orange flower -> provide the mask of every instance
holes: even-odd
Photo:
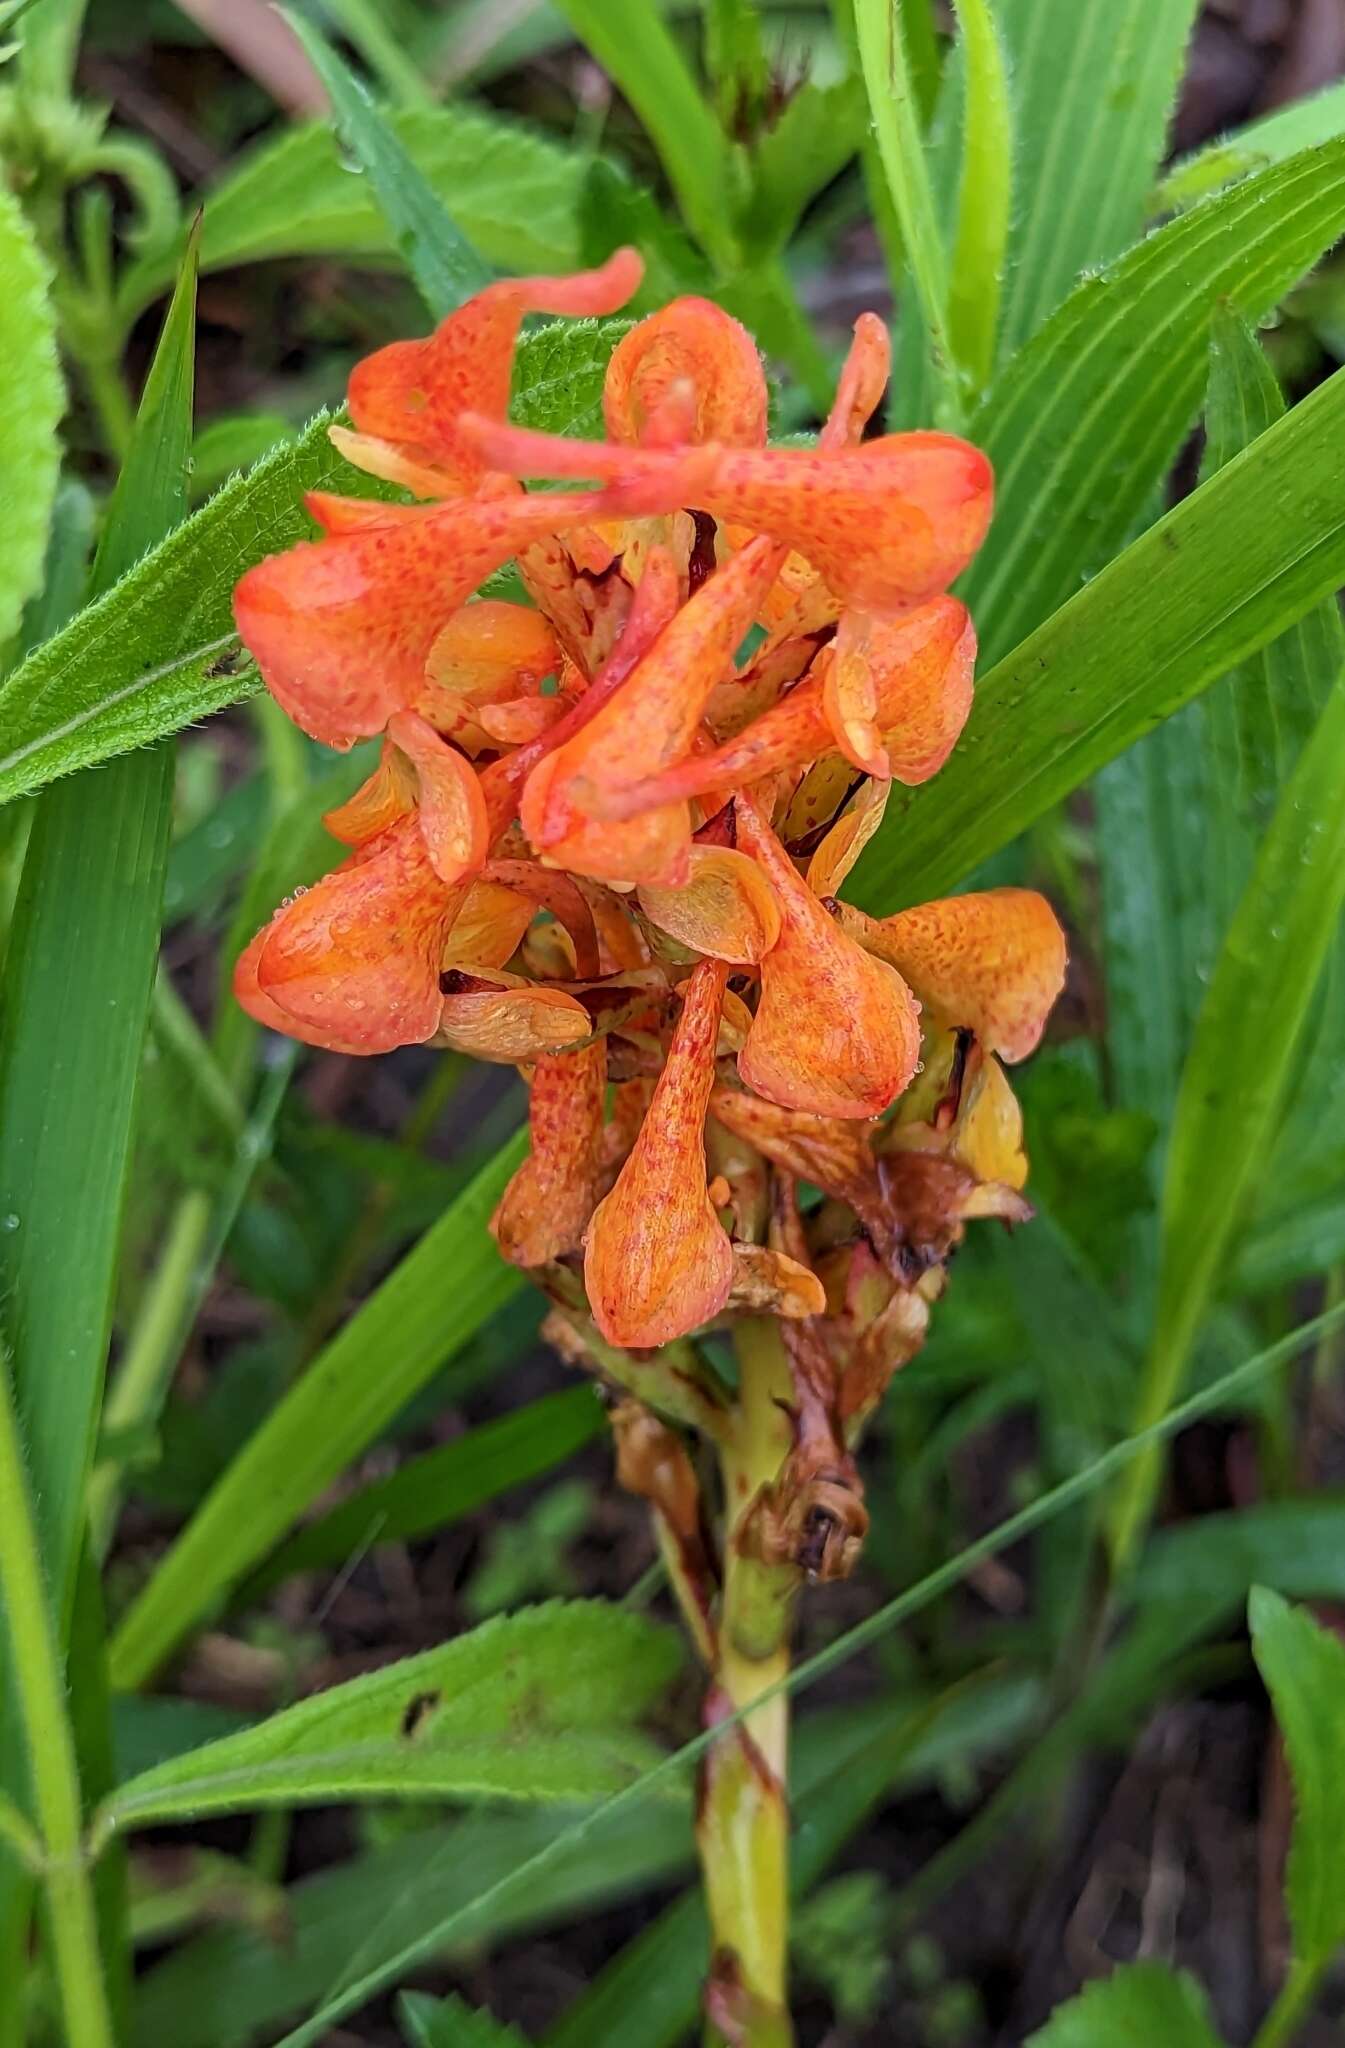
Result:
[[[864,315],[815,448],[768,448],[765,374],[746,330],[710,301],[684,297],[623,335],[605,375],[603,444],[569,443],[507,424],[511,355],[525,311],[600,313],[621,305],[640,279],[629,250],[590,274],[494,284],[421,341],[393,344],[356,368],[337,445],[355,464],[431,503],[393,504],[314,493],[308,504],[325,534],[247,572],[235,597],[239,626],[275,697],[312,736],[339,747],[381,733],[378,768],[326,822],[354,851],[328,878],[284,906],[239,960],[235,989],[257,1021],[343,1053],[428,1041],[520,1066],[530,1079],[532,1147],[492,1222],[500,1249],[571,1303],[581,1283],[606,1342],[645,1351],[727,1313],[793,1318],[813,1434],[871,1406],[886,1374],[917,1345],[943,1263],[970,1215],[1023,1215],[1021,1119],[1001,1065],[1035,1046],[1064,974],[1064,940],[1048,905],[1026,890],[985,892],[873,920],[834,900],[865,843],[881,827],[890,781],[923,782],[945,761],[971,709],[975,632],[948,586],[975,553],[991,511],[991,470],[979,451],[942,433],[864,438],[889,373],[887,331]],[[512,555],[535,609],[472,595]],[[825,1190],[825,1209],[805,1219],[793,1197],[799,1178]],[[584,479],[585,489],[528,493],[522,478]],[[822,1384],[834,1356],[844,1399]]]

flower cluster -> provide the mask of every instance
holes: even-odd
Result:
[[[355,369],[348,396],[353,428],[331,430],[346,458],[423,501],[402,505],[313,493],[306,503],[325,536],[260,563],[237,587],[237,623],[274,697],[309,734],[337,748],[382,735],[378,769],[326,823],[353,851],[335,872],[280,910],[238,963],[238,998],[263,1023],[321,1046],[366,1054],[423,1041],[518,1065],[530,1079],[532,1149],[493,1221],[499,1247],[622,1348],[655,1347],[734,1310],[785,1317],[800,1387],[798,1440],[851,1438],[895,1367],[917,1347],[945,1260],[968,1217],[1025,1215],[1020,1117],[1002,1067],[1033,1050],[1064,975],[1064,937],[1042,897],[1012,888],[962,896],[874,920],[835,899],[881,816],[891,782],[922,783],[945,761],[970,710],[975,638],[965,607],[946,593],[986,533],[992,472],[977,449],[942,433],[863,438],[887,381],[890,348],[881,321],[861,317],[831,414],[812,447],[767,447],[767,384],[751,337],[715,304],[685,297],[629,329],[606,372],[604,442],[561,440],[508,424],[511,355],[524,315],[612,313],[639,283],[639,258],[627,250],[585,275],[495,283],[422,340],[385,347]],[[511,558],[532,605],[473,596]],[[581,480],[583,488],[524,490],[536,478]]]

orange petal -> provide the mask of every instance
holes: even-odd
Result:
[[[501,703],[481,706],[479,717],[481,728],[489,738],[510,747],[528,743],[548,730],[563,714],[565,707],[558,697],[535,696],[512,699]]]
[[[499,881],[480,877],[473,881],[445,939],[444,961],[455,968],[479,970],[503,967],[520,946],[535,916],[535,903]]]
[[[807,870],[808,885],[816,896],[826,898],[836,893],[882,822],[891,788],[891,783],[868,780],[864,783],[828,832],[812,857]]]
[[[741,1089],[718,1085],[711,1097],[711,1115],[750,1147],[797,1179],[809,1180],[829,1194],[862,1209],[877,1188],[877,1172],[868,1129],[851,1121],[790,1110]]]
[[[783,1106],[839,1117],[872,1117],[884,1110],[908,1083],[918,1064],[920,1041],[918,1008],[903,980],[844,933],[822,907],[751,803],[740,800],[737,806],[739,844],[763,866],[781,906],[782,926],[779,941],[761,964],[761,992],[753,1026],[737,1064],[747,1086]]]
[[[683,1006],[644,1123],[614,1187],[594,1213],[586,1235],[584,1277],[593,1318],[604,1337],[615,1345],[644,1348],[670,1341],[717,1315],[727,1299],[733,1280],[732,1245],[708,1199],[704,1131],[706,1110],[713,1079],[719,1012],[729,970],[720,962],[702,961],[686,982]]]
[[[622,249],[597,270],[566,277],[508,279],[490,285],[448,316],[427,340],[394,342],[359,363],[349,378],[349,411],[360,433],[407,448],[419,460],[448,469],[463,488],[472,485],[485,465],[457,433],[458,416],[467,409],[504,419],[508,407],[514,348],[524,315],[531,311],[573,316],[614,313],[639,285],[644,265],[634,250]]]
[[[891,364],[891,345],[887,327],[873,312],[863,312],[855,323],[851,345],[840,378],[831,412],[818,437],[818,445],[824,449],[860,444],[865,427],[876,411],[889,380]]]
[[[528,540],[576,516],[584,494],[539,494],[529,498],[516,493],[414,508],[383,506],[381,519],[265,559],[245,574],[234,592],[237,625],[277,702],[312,736],[338,748],[383,729],[392,713],[419,704],[426,690],[426,661],[447,615]]]
[[[826,1311],[826,1295],[822,1282],[812,1270],[786,1254],[761,1245],[735,1244],[733,1248],[734,1273],[729,1305],[746,1313],[768,1313],[791,1320],[820,1314]]]
[[[428,723],[415,712],[396,713],[389,722],[389,736],[414,765],[419,781],[418,813],[420,829],[434,870],[448,886],[479,870],[489,850],[489,824],[478,775],[467,758],[446,743]]]
[[[639,891],[640,906],[653,925],[696,953],[737,964],[759,962],[780,937],[781,914],[770,884],[759,865],[746,854],[727,848],[693,845],[689,853],[690,871],[686,886],[671,889],[643,888]]]
[[[976,637],[965,609],[956,599],[944,596],[910,614],[885,617],[852,612],[842,616],[835,643],[835,669],[848,669],[849,683],[835,682],[827,711],[838,742],[855,765],[877,764],[866,771],[891,776],[909,786],[928,780],[947,759],[966,722],[972,703]]]
[[[538,863],[513,859],[491,860],[486,871],[489,877],[528,898],[536,908],[546,909],[569,936],[574,957],[574,974],[581,979],[598,979],[602,972],[596,929],[592,909],[575,881],[569,875],[541,867]]]
[[[882,612],[920,603],[945,589],[965,569],[985,535],[993,505],[993,476],[987,457],[962,439],[936,432],[902,433],[842,449],[734,449],[715,445],[668,452],[565,440],[473,417],[463,427],[493,466],[517,475],[610,479],[612,487],[595,517],[650,514],[689,505],[774,538],[803,554],[842,602]]]
[[[447,1046],[483,1060],[513,1064],[532,1061],[544,1053],[572,1046],[592,1035],[592,1024],[587,1012],[575,998],[558,989],[530,984],[496,972],[491,985],[477,984],[474,978],[449,970],[449,989],[441,999],[438,1040]]]
[[[1003,888],[932,902],[877,921],[845,905],[839,912],[845,927],[859,942],[906,977],[939,1023],[971,1029],[986,1046],[1012,1062],[1023,1059],[1037,1046],[1051,1008],[1063,985],[1067,960],[1066,938],[1050,905],[1037,891]]]
[[[717,441],[729,446],[764,447],[767,430],[767,387],[756,345],[745,328],[719,307],[700,297],[683,297],[638,323],[619,343],[610,360],[604,384],[604,416],[609,438],[623,444]]]
[[[603,1114],[607,1063],[605,1043],[598,1042],[567,1053],[541,1055],[534,1066],[530,1091],[531,1153],[512,1178],[490,1224],[503,1257],[522,1267],[543,1265],[577,1248],[592,1213],[603,1162]]]
[[[441,689],[480,705],[534,692],[542,680],[559,672],[560,652],[550,624],[539,612],[519,604],[485,599],[466,604],[453,613],[434,638],[427,659],[427,688],[417,707],[435,724],[434,697]]]
[[[887,759],[878,722],[879,702],[870,641],[871,618],[865,613],[849,610],[843,613],[824,673],[823,702],[834,740],[846,757],[866,775],[886,777]]]
[[[285,1014],[284,1029],[307,1042],[371,1054],[429,1038],[439,1021],[439,957],[461,897],[444,887],[431,866],[415,821],[408,817],[285,906],[253,944],[236,985],[240,999],[258,1015],[248,996],[255,990],[272,1011]]]
[[[345,803],[324,813],[323,822],[330,833],[345,844],[358,847],[379,836],[416,807],[416,782],[409,763],[396,747],[385,740],[378,765],[371,775]]]

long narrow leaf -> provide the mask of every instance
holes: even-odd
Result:
[[[1109,561],[1149,508],[1198,412],[1204,389],[1211,315],[1225,299],[1253,321],[1269,310],[1345,230],[1345,140],[1299,155],[1234,187],[1162,228],[1103,273],[1082,284],[1008,366],[968,426],[970,435],[994,461],[998,496],[991,534],[964,584],[987,660],[996,660]]]
[[[338,133],[366,173],[401,254],[433,317],[438,321],[491,280],[490,271],[384,119],[366,86],[341,62],[319,31],[299,14],[286,17],[313,64],[332,101]]]
[[[1077,0],[1003,0],[1002,17],[1015,92],[1019,141],[1016,217],[1004,303],[1004,345],[1012,351],[1033,334],[1086,270],[1112,259],[1140,234],[1155,168],[1161,160],[1198,0],[1107,0],[1100,6]]]
[[[38,583],[59,469],[58,423],[65,403],[57,363],[54,318],[48,295],[46,269],[18,202],[7,186],[0,185],[0,360],[5,363],[6,399],[0,422],[0,469],[5,481],[0,497],[0,647],[14,634],[22,607]]]
[[[857,868],[858,898],[880,909],[944,893],[1135,739],[1281,633],[1345,580],[1345,479],[1334,451],[1345,425],[1345,372],[1337,374],[1145,534],[980,682],[969,726],[948,764],[928,789],[894,791],[885,823]]]
[[[1339,82],[1310,97],[1297,100],[1177,161],[1159,182],[1149,200],[1149,211],[1155,215],[1185,208],[1235,180],[1308,147],[1334,139],[1345,132],[1345,82]]]
[[[950,265],[948,316],[950,344],[973,389],[978,392],[988,383],[994,364],[1011,210],[1014,134],[1005,52],[990,0],[959,0],[957,9],[965,58],[966,93],[963,153],[956,231]]]

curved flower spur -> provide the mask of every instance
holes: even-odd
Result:
[[[860,318],[831,414],[812,448],[768,448],[765,376],[749,334],[711,302],[682,298],[626,333],[606,371],[603,443],[557,440],[507,423],[511,353],[525,313],[610,314],[638,285],[640,261],[629,249],[581,276],[493,284],[422,340],[379,350],[350,379],[352,430],[332,429],[345,456],[421,501],[393,505],[315,493],[306,501],[324,536],[259,564],[237,587],[237,623],[276,699],[305,731],[335,747],[382,734],[378,769],[327,823],[351,855],[261,931],[238,962],[238,999],[263,1024],[335,1051],[371,1053],[422,1041],[517,1065],[531,1084],[531,1150],[492,1219],[498,1246],[549,1293],[557,1348],[612,1387],[621,1480],[650,1501],[671,1580],[711,1677],[710,1721],[749,1709],[786,1671],[790,1606],[801,1581],[849,1572],[867,1527],[854,1447],[893,1373],[917,1351],[968,1219],[1026,1217],[1021,1117],[1003,1068],[1034,1049],[1065,974],[1065,938],[1040,895],[1000,888],[873,919],[836,900],[896,781],[921,783],[946,760],[971,708],[975,632],[949,587],[979,546],[991,515],[992,473],[977,449],[938,432],[863,438],[886,384],[890,349],[881,321]],[[698,1822],[716,1950],[707,2002],[728,2042],[785,2042],[785,1708],[777,1697],[731,1727],[708,1754]],[[691,1428],[717,1446],[723,1497],[707,1505],[685,1442]],[[731,1324],[738,1349],[736,1387],[687,1338]],[[473,597],[483,580],[513,558],[532,606]],[[589,488],[528,493],[523,478],[587,479]]]

